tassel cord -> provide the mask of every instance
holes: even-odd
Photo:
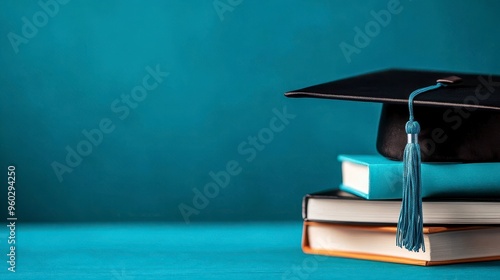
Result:
[[[396,236],[396,245],[407,249],[410,251],[418,252],[421,248],[425,252],[423,233],[422,197],[421,190],[421,173],[420,169],[421,161],[421,154],[420,147],[417,141],[420,127],[419,123],[414,120],[413,107],[413,99],[418,95],[425,92],[433,90],[447,85],[442,83],[441,83],[416,90],[410,94],[408,102],[409,110],[409,120],[406,125],[405,129],[408,136],[408,144],[406,145],[403,157],[404,166],[403,173],[403,186],[401,210],[398,222]]]
[[[446,86],[446,84],[437,82],[437,84],[416,90],[411,93],[408,99],[409,113],[410,113],[409,117],[409,121],[413,121],[414,120],[413,105],[413,101],[415,97],[422,93],[436,89],[442,87]]]

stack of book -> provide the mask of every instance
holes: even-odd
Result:
[[[422,163],[422,186],[425,251],[413,252],[396,246],[396,225],[400,214],[403,165],[401,161],[390,160],[380,155],[342,155],[337,158],[341,161],[342,183],[339,188],[306,195],[303,200],[303,214],[304,222],[302,248],[305,253],[421,265],[432,265],[491,260],[500,260],[500,162],[480,163]]]
[[[500,95],[499,86],[500,76],[405,69],[390,69],[362,74],[287,92],[285,96],[292,98],[309,98],[382,103],[376,145],[379,155],[365,156],[339,156],[342,166],[342,184],[339,189],[308,195],[304,198],[304,219],[303,250],[308,253],[387,261],[412,264],[427,265],[500,259]],[[342,118],[354,126],[371,116],[353,111],[354,118]],[[405,181],[403,187],[403,162],[405,162]],[[404,248],[396,247],[396,236],[399,244]],[[397,226],[401,212],[401,223]]]

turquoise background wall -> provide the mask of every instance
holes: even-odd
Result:
[[[306,193],[338,185],[341,173],[335,157],[340,153],[373,153],[380,105],[375,104],[319,100],[288,100],[282,96],[286,91],[378,69],[400,67],[500,74],[499,1],[252,1],[234,0],[200,1],[96,1],[60,0],[22,1],[0,1],[0,175],[0,179],[6,187],[8,165],[16,165],[17,218],[26,222],[117,221],[172,221],[187,222],[247,220],[300,220],[301,197]],[[7,216],[7,189],[0,190],[0,213]]]

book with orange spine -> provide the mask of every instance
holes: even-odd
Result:
[[[396,227],[391,226],[352,225],[329,223],[312,222],[304,221],[302,247],[304,253],[379,261],[419,265],[423,266],[482,261],[500,260],[500,226],[446,226],[424,227],[424,233],[425,251],[413,252],[397,247],[395,241]]]

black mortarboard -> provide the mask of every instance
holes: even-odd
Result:
[[[344,79],[292,91],[286,93],[286,97],[307,97],[383,103],[377,139],[377,150],[386,157],[404,162],[403,181],[403,194],[400,218],[398,224],[397,245],[413,251],[425,250],[423,243],[420,180],[420,161],[449,162],[483,162],[500,161],[500,93],[496,92],[500,87],[500,76],[428,71],[400,70],[386,70]]]
[[[414,101],[415,118],[419,121],[421,129],[419,139],[422,149],[422,161],[449,162],[483,162],[500,161],[500,76],[443,72],[399,70],[387,70],[358,76],[287,92],[286,97],[309,97],[374,102],[383,103],[377,140],[377,151],[388,158],[401,160],[407,140],[404,130],[409,117],[408,106],[408,98],[411,92],[417,89],[434,84],[439,80],[455,76],[461,78],[461,82],[456,82],[449,85],[418,96]]]

